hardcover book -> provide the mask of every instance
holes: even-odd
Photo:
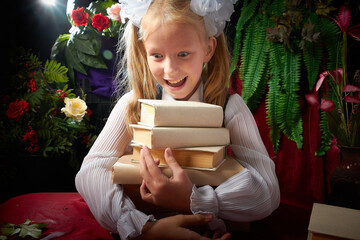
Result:
[[[203,146],[213,146],[228,145],[230,142],[229,130],[225,128],[207,128],[185,127],[155,127],[133,124],[129,125],[133,128],[133,139],[135,143],[141,143],[147,146],[152,149],[161,148],[165,148],[169,147],[173,149],[176,148],[192,147]]]
[[[180,166],[184,167],[197,168],[204,170],[215,170],[225,158],[225,146],[211,146],[207,147],[201,147],[185,148],[171,149],[174,157]],[[165,149],[150,149],[150,152],[154,160],[155,159],[160,159],[160,164],[167,165],[164,157]],[[140,152],[143,146],[134,144],[133,147],[133,159],[136,163],[140,161]]]
[[[236,174],[240,172],[244,169],[242,165],[232,157],[228,156],[224,162],[224,163],[219,166],[216,171],[200,171],[200,170],[184,168],[184,170],[194,185],[198,186],[205,186],[203,185],[217,186]],[[138,185],[142,183],[142,178],[140,174],[140,164],[132,162],[132,155],[124,155],[113,165],[112,172],[112,179],[114,184],[134,184]],[[162,173],[168,177],[172,177],[172,170],[168,167],[160,167]]]
[[[222,107],[217,105],[200,102],[190,101],[182,101],[160,100],[140,99],[137,101],[141,102],[141,115],[140,119],[141,123],[153,126],[170,126],[174,127],[178,126],[189,127],[221,127],[223,122],[223,111]]]

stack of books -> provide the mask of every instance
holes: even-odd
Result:
[[[148,147],[154,159],[160,159],[160,164],[166,164],[164,157],[164,152],[167,147],[171,147],[174,157],[181,167],[196,168],[202,170],[214,170],[225,160],[226,147],[230,142],[230,138],[228,129],[222,127],[223,117],[223,111],[222,107],[216,105],[199,102],[187,101],[146,100],[140,98],[141,106],[140,123],[130,125],[133,129],[133,161],[140,161],[140,151],[143,145]]]
[[[123,156],[113,167],[113,184],[141,184],[140,168],[139,164],[140,158],[140,151],[144,145],[148,147],[154,159],[160,159],[160,168],[164,175],[171,177],[172,171],[166,165],[164,154],[166,148],[170,147],[175,158],[181,167],[182,166],[192,182],[198,186],[208,184],[208,185],[217,186],[228,178],[243,170],[243,167],[233,158],[226,156],[226,147],[230,142],[230,138],[228,129],[222,127],[224,114],[222,107],[215,105],[200,102],[184,101],[151,100],[139,99],[141,106],[140,122],[137,124],[132,124],[133,132],[133,154]]]

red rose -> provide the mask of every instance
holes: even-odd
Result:
[[[15,121],[19,121],[23,115],[23,114],[29,110],[30,104],[25,101],[19,101],[17,98],[16,101],[9,104],[9,108],[6,112],[7,117],[10,119],[14,119]]]
[[[79,8],[79,6],[75,11],[75,9],[72,11],[71,18],[76,26],[88,25],[88,17],[89,17],[88,13],[85,12],[83,8]]]
[[[100,12],[99,14],[95,14],[91,20],[92,20],[92,26],[98,30],[99,32],[103,32],[102,31],[110,26],[110,20],[105,16],[103,16]]]

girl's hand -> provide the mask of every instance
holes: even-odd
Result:
[[[201,235],[196,232],[189,229],[191,227],[205,225],[212,221],[212,215],[206,215],[198,214],[196,215],[178,215],[161,219],[157,221],[153,222],[147,222],[142,230],[142,234],[138,237],[136,239],[146,240],[150,239],[163,240],[161,239],[168,240],[209,240],[211,239]],[[229,240],[231,236],[228,232],[220,237],[214,235],[212,239]]]
[[[140,187],[140,193],[143,200],[150,203],[177,211],[184,212],[190,212],[190,196],[192,192],[192,188],[193,184],[186,174],[173,157],[171,149],[167,148],[164,153],[165,159],[173,174],[173,176],[169,178],[163,174],[158,166],[158,160],[156,163],[153,159],[148,148],[144,146],[140,155],[140,173],[143,179],[143,181]]]

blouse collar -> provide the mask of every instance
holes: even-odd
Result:
[[[197,89],[189,99],[188,101],[193,101],[202,102],[203,100],[203,85],[202,81],[199,85],[199,87]],[[164,88],[163,87],[162,94],[162,100],[176,100],[166,92]]]

